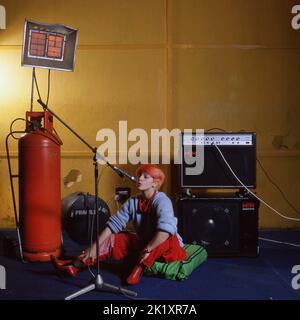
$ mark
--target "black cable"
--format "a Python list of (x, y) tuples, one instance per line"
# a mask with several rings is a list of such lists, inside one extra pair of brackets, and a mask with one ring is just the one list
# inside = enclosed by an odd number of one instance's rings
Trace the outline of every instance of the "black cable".
[(207, 132), (214, 130), (218, 130), (224, 132), (229, 132), (221, 128), (211, 128), (209, 129), (204, 131)]
[(31, 122), (23, 118), (17, 118), (15, 119), (14, 119), (10, 125), (10, 131), (11, 135), (15, 140), (19, 140), (19, 138), (16, 138), (13, 134), (13, 128), (12, 128), (14, 123), (19, 120), (26, 121), (24, 122), (29, 122), (29, 123)]
[(35, 71), (35, 70), (34, 68), (33, 75), (36, 87), (40, 101), (41, 99), (42, 101), (41, 97), (38, 85), (36, 76)]
[(300, 214), (300, 213), (294, 205), (289, 201), (284, 193), (280, 188), (271, 178), (266, 170), (263, 166), (258, 158), (256, 158), (256, 160), (260, 166), (262, 170), (268, 179), (277, 189), (288, 204), (299, 216)]
[[(206, 132), (213, 131), (211, 130), (216, 130), (221, 131), (227, 133), (233, 133), (233, 131), (228, 131), (224, 129), (220, 128), (211, 128), (207, 130), (204, 131)], [(238, 133), (249, 132), (242, 129), (238, 131), (234, 131), (234, 132)]]
[(48, 106), (49, 97), (50, 91), (50, 69), (48, 69), (48, 87), (47, 96), (46, 105)]
[[(38, 94), (40, 100), (42, 100), (38, 84), (36, 75), (35, 70), (35, 68), (33, 68), (33, 76), (35, 84)], [(48, 83), (47, 96), (46, 105), (48, 105), (50, 93), (50, 71), (52, 70), (48, 69)]]

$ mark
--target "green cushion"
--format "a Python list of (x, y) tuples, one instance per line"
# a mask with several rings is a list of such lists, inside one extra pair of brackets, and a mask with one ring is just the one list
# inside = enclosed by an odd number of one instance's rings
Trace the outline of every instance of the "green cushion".
[(183, 280), (187, 279), (190, 274), (201, 264), (207, 259), (207, 251), (202, 247), (198, 245), (185, 244), (184, 247), (187, 255), (186, 260), (182, 261), (177, 261), (169, 263), (155, 261), (151, 268), (146, 268), (144, 271), (144, 275), (155, 275), (171, 280)]

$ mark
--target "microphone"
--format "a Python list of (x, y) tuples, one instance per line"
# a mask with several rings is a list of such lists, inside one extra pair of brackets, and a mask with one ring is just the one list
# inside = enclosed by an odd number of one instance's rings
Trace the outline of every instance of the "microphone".
[(130, 175), (125, 171), (124, 170), (117, 167), (118, 166), (113, 165), (106, 160), (100, 153), (96, 151), (96, 155), (97, 161), (101, 160), (107, 164), (105, 165), (107, 165), (112, 169), (122, 178), (126, 177), (127, 178), (132, 182), (136, 184), (138, 182), (135, 177)]
[(96, 155), (97, 161), (101, 160), (108, 166), (113, 170), (122, 178), (126, 177), (127, 178), (132, 182), (136, 184), (138, 182), (135, 177), (130, 175), (125, 171), (124, 170), (117, 167), (118, 166), (113, 165), (107, 161), (107, 159), (100, 154), (100, 153), (96, 151)]
[(137, 181), (135, 177), (128, 174), (128, 173), (121, 169), (116, 166), (112, 166), (113, 170), (115, 170), (118, 174), (119, 176), (123, 178), (123, 177), (127, 177), (130, 180), (135, 183), (137, 183)]

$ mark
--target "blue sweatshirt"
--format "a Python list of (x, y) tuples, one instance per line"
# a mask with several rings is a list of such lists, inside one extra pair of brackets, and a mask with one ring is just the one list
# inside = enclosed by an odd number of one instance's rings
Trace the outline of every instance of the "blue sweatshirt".
[(149, 211), (145, 213), (140, 212), (138, 206), (138, 196), (132, 197), (127, 201), (117, 213), (109, 218), (107, 224), (113, 233), (117, 233), (123, 230), (127, 225), (129, 221), (133, 221), (133, 223), (135, 230), (139, 236), (148, 241), (152, 239), (157, 231), (165, 231), (171, 235), (176, 234), (181, 246), (184, 246), (180, 236), (177, 232), (177, 218), (175, 217), (171, 200), (162, 192), (158, 192), (153, 199)]

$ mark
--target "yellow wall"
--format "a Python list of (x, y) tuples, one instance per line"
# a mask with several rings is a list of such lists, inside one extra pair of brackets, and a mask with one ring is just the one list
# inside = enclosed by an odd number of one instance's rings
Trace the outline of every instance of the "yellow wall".
[[(20, 66), (24, 18), (45, 23), (62, 23), (79, 29), (79, 40), (74, 73), (55, 71), (51, 72), (51, 91), (49, 106), (93, 145), (98, 146), (95, 135), (99, 129), (106, 128), (118, 129), (118, 120), (128, 120), (128, 128), (143, 128), (149, 132), (151, 128), (208, 128), (218, 127), (227, 130), (244, 130), (257, 132), (258, 148), (258, 157), (272, 177), (282, 188), (289, 199), (300, 210), (299, 198), (300, 194), (300, 131), (298, 124), (300, 113), (300, 30), (296, 31), (291, 28), (291, 8), (298, 1), (288, 0), (93, 0), (50, 0), (42, 4), (36, 0), (1, 0), (7, 11), (7, 30), (0, 30), (0, 137), (0, 199), (1, 207), (0, 226), (12, 226), (13, 216), (4, 141), (12, 119), (23, 116), (30, 106), (31, 68)], [(56, 121), (56, 128), (64, 142), (62, 150), (62, 178), (74, 167), (83, 173), (83, 180), (69, 189), (62, 187), (62, 197), (77, 190), (93, 192), (93, 169), (89, 151)], [(279, 210), (289, 215), (297, 216), (267, 179), (258, 166), (257, 173), (258, 184), (257, 193)], [(113, 195), (115, 186), (129, 185), (106, 168), (100, 187), (101, 197), (108, 201)], [(261, 205), (260, 214), (260, 227), (299, 227), (300, 223), (285, 221)], [(47, 70), (36, 69), (42, 96), (45, 100), (47, 90)], [(136, 167), (129, 165), (123, 167), (133, 174)], [(12, 162), (17, 171), (16, 152)], [(33, 110), (42, 110), (35, 101)], [(171, 191), (170, 183), (164, 187), (164, 191)], [(16, 151), (16, 145), (12, 143), (12, 150)], [(286, 146), (279, 149), (279, 143)]]

